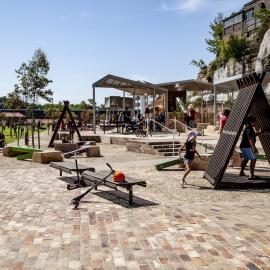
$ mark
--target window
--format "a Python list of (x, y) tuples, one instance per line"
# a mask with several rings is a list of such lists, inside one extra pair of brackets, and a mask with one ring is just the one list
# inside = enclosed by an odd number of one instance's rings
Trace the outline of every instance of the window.
[(251, 9), (245, 12), (245, 21), (248, 21), (252, 19), (254, 14), (254, 9)]
[(231, 26), (235, 24), (237, 24), (241, 22), (242, 22), (242, 13), (239, 14), (224, 21), (224, 28), (230, 27)]

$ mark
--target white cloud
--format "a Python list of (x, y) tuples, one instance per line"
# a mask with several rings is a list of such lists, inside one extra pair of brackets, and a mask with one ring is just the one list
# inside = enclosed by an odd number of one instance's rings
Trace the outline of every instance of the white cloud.
[(160, 6), (159, 10), (164, 11), (171, 12), (175, 12), (190, 13), (203, 10), (205, 11), (206, 10), (211, 13), (212, 12), (221, 12), (225, 13), (237, 10), (242, 8), (242, 5), (248, 1), (244, 0), (237, 0), (239, 1), (233, 0), (167, 0), (167, 2), (163, 2)]
[(188, 12), (192, 12), (197, 10), (203, 5), (205, 1), (203, 0), (183, 0), (179, 1), (174, 3), (175, 4), (162, 3), (161, 6), (160, 10), (165, 11), (177, 11)]

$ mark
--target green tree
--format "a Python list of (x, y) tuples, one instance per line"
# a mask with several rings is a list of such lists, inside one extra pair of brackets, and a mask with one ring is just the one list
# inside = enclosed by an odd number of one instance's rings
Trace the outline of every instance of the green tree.
[(211, 36), (211, 38), (205, 40), (208, 46), (207, 48), (208, 50), (209, 51), (217, 56), (219, 55), (221, 46), (221, 43), (223, 39), (224, 26), (223, 23), (223, 15), (224, 14), (220, 13), (214, 18), (214, 21), (210, 23), (210, 27), (211, 31), (209, 33)]
[(0, 96), (0, 108), (5, 109), (6, 107), (6, 103), (7, 97), (6, 96), (2, 96), (1, 98)]
[(190, 64), (198, 68), (199, 68), (199, 74), (203, 75), (204, 76), (206, 75), (207, 71), (207, 66), (204, 60), (201, 59), (197, 61), (196, 60), (192, 60)]
[[(34, 115), (33, 110), (39, 98), (43, 99), (49, 102), (52, 102), (52, 98), (53, 94), (52, 90), (46, 87), (53, 81), (46, 78), (50, 68), (49, 62), (46, 55), (43, 50), (37, 49), (34, 54), (31, 60), (26, 63), (22, 63), (19, 69), (15, 70), (19, 83), (15, 85), (15, 92), (18, 94), (23, 96), (25, 101), (29, 103), (29, 108), (31, 112), (32, 118), (32, 129), (35, 129)], [(32, 145), (34, 148), (34, 132), (32, 132)]]
[(236, 60), (239, 61), (243, 60), (244, 57), (248, 54), (249, 48), (249, 42), (246, 37), (241, 36), (237, 36), (231, 35), (227, 43), (227, 60), (231, 58)]
[(86, 101), (81, 101), (79, 105), (79, 108), (82, 110), (88, 110), (90, 106), (89, 103), (88, 105)]
[(53, 93), (51, 89), (47, 89), (47, 86), (53, 81), (46, 78), (49, 71), (50, 67), (46, 54), (40, 49), (39, 49), (34, 52), (32, 59), (26, 63), (22, 63), (19, 69), (15, 70), (19, 83), (15, 85), (15, 92), (24, 96), (25, 100), (31, 104), (35, 104), (38, 98), (41, 98), (47, 101), (52, 102)]
[(260, 46), (262, 41), (263, 41), (264, 36), (268, 29), (270, 29), (270, 10), (266, 8), (262, 8), (256, 12), (255, 13), (255, 17), (260, 23), (259, 27), (256, 29), (255, 34), (251, 42), (251, 55), (254, 57), (256, 57), (259, 51)]
[(22, 100), (20, 96), (17, 92), (14, 91), (9, 93), (8, 94), (5, 101), (5, 107), (11, 109), (23, 109), (27, 107), (27, 103)]

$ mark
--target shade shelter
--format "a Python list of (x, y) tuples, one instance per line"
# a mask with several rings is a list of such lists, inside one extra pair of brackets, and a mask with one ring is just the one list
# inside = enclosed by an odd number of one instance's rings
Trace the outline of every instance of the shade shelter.
[(168, 109), (168, 91), (167, 89), (151, 83), (143, 81), (137, 81), (109, 74), (96, 82), (92, 84), (93, 94), (93, 130), (96, 134), (96, 108), (95, 104), (96, 96), (96, 88), (113, 88), (121, 91), (126, 92), (134, 96), (153, 95), (153, 108), (155, 108), (155, 99), (156, 95), (165, 95), (165, 118), (167, 123)]
[[(206, 91), (212, 92), (214, 96), (214, 118), (216, 119), (217, 112), (216, 107), (216, 100), (217, 93), (222, 91), (222, 92), (226, 91), (226, 92), (231, 88), (227, 86), (229, 85), (215, 85), (211, 83), (205, 82), (195, 79), (189, 79), (191, 80), (186, 80), (170, 82), (165, 83), (157, 84), (157, 86), (168, 89), (169, 93), (168, 95), (170, 101), (170, 97), (174, 95), (172, 94), (175, 93), (184, 92), (186, 93), (187, 91), (196, 92), (195, 96), (199, 96), (199, 94), (203, 101), (203, 93)], [(203, 102), (202, 105), (203, 107)]]

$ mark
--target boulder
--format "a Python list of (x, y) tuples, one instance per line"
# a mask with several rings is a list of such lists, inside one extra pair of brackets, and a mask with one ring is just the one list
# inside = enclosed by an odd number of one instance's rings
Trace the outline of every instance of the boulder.
[(15, 157), (22, 154), (21, 152), (16, 152), (12, 150), (12, 147), (8, 146), (6, 147), (4, 147), (3, 150), (3, 156), (8, 157)]
[(62, 152), (63, 153), (71, 152), (72, 151), (77, 150), (79, 148), (77, 143), (56, 143), (55, 141), (54, 145), (54, 149)]
[[(201, 157), (202, 159), (196, 156), (192, 164), (192, 169), (195, 170), (199, 170), (204, 171), (207, 169), (208, 165), (209, 162), (212, 156), (212, 154), (202, 154)], [(234, 153), (230, 159), (230, 161), (228, 165), (228, 167), (239, 167), (241, 166), (242, 158), (241, 158), (239, 153)], [(179, 167), (180, 168), (184, 168), (184, 164), (180, 164)]]
[(63, 161), (63, 158), (60, 151), (59, 151), (45, 150), (47, 151), (39, 152), (34, 152), (32, 158), (33, 162), (38, 163), (49, 164), (47, 163), (54, 162), (59, 162)]
[(93, 146), (89, 147), (86, 153), (86, 156), (89, 157), (98, 157), (102, 156), (100, 154), (100, 147), (98, 146)]
[(99, 135), (81, 135), (82, 141), (95, 141), (97, 143), (101, 143), (101, 139)]

